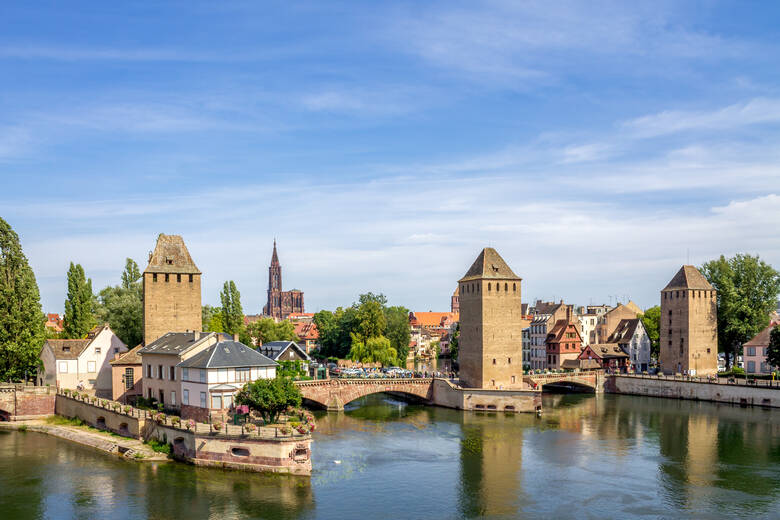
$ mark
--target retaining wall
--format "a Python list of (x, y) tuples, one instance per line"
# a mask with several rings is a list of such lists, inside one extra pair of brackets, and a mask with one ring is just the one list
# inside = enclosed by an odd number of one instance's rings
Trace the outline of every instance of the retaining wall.
[(605, 387), (607, 392), (616, 393), (682, 399), (699, 400), (728, 403), (740, 405), (780, 407), (780, 389), (776, 388), (743, 386), (658, 378), (645, 378), (617, 375), (607, 376), (607, 381)]
[(493, 410), (517, 412), (534, 412), (541, 408), (541, 392), (537, 391), (476, 389), (460, 388), (455, 386), (447, 380), (436, 378), (433, 382), (433, 403), (439, 406), (464, 410), (480, 411), (485, 410)]
[(28, 386), (11, 384), (0, 386), (0, 413), (4, 419), (12, 421), (32, 419), (55, 414), (55, 399), (56, 389), (45, 386)]
[(60, 394), (56, 398), (55, 413), (59, 415), (70, 418), (76, 417), (97, 428), (109, 430), (122, 436), (140, 439), (145, 423), (145, 418), (129, 415), (121, 411), (115, 411), (82, 401), (78, 399)]

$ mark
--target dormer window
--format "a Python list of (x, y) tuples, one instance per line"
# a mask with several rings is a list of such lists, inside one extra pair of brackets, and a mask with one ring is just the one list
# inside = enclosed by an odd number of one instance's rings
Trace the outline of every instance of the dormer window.
[(166, 257), (165, 261), (166, 265), (173, 265), (173, 259), (170, 257)]
[(62, 349), (64, 353), (69, 353), (70, 351), (70, 347), (68, 346), (63, 346)]

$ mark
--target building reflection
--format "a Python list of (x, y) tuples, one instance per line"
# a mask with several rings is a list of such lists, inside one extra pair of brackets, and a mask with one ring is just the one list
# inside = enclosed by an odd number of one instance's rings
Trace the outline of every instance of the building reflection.
[(478, 517), (500, 515), (513, 515), (517, 513), (519, 503), (524, 499), (522, 487), (522, 473), (523, 429), (528, 426), (530, 417), (526, 414), (520, 415), (511, 414), (474, 412), (462, 414), (462, 435), (460, 447), (460, 472), (459, 509), (463, 517)]

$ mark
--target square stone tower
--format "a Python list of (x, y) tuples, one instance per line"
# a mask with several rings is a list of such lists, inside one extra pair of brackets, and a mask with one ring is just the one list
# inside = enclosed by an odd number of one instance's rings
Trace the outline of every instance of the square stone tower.
[(664, 374), (684, 373), (699, 376), (717, 374), (717, 306), (716, 291), (706, 279), (694, 266), (684, 265), (661, 292), (660, 345), (660, 362)]
[(475, 388), (522, 388), (522, 330), (524, 326), (521, 303), (521, 278), (516, 275), (493, 248), (484, 248), (469, 270), (459, 281), (460, 332), (459, 351), (460, 378), (464, 386)]
[(200, 331), (202, 327), (201, 294), (201, 274), (190, 255), (181, 236), (159, 234), (155, 248), (149, 258), (149, 264), (143, 273), (144, 335), (144, 344), (147, 345), (169, 332)]

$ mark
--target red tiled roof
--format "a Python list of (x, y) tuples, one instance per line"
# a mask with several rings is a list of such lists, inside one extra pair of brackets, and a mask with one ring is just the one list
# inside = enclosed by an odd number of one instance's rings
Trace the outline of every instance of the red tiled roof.
[(302, 340), (315, 340), (319, 339), (319, 334), (318, 329), (315, 323), (309, 322), (295, 322), (294, 325), (295, 334)]
[(448, 325), (455, 322), (459, 321), (459, 313), (443, 312), (412, 312), (410, 315), (410, 324), (425, 327), (439, 327)]

